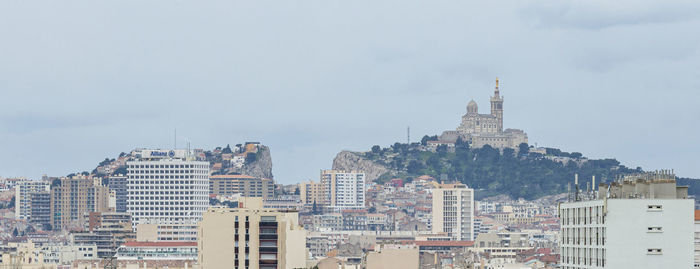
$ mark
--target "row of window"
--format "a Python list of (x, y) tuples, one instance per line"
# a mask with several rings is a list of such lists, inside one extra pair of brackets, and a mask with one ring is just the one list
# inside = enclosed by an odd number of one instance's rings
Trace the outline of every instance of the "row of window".
[(606, 261), (606, 251), (604, 248), (600, 248), (596, 249), (590, 248), (564, 247), (563, 246), (561, 256), (561, 263), (566, 264), (581, 265), (605, 267)]
[(139, 168), (152, 168), (150, 169), (156, 168), (160, 169), (161, 168), (173, 169), (173, 168), (177, 169), (182, 168), (189, 168), (208, 169), (210, 165), (206, 165), (182, 164), (177, 164), (159, 165), (161, 164), (156, 165), (152, 164), (148, 165), (141, 164), (133, 165), (135, 164), (130, 164), (129, 163), (128, 168), (132, 169)]
[(127, 170), (128, 174), (208, 174), (209, 170), (183, 170), (179, 169), (165, 170), (154, 170), (146, 169), (144, 170)]
[(562, 244), (583, 245), (595, 245), (604, 246), (606, 242), (606, 227), (587, 227), (585, 228), (562, 228), (561, 230)]
[[(204, 196), (208, 195), (208, 192), (185, 191), (129, 191), (128, 195), (130, 200), (133, 199), (144, 199), (149, 197), (143, 197), (139, 198), (139, 197), (135, 195), (190, 195), (199, 195)], [(196, 200), (191, 196), (184, 196), (179, 198), (179, 200)], [(156, 197), (150, 197), (150, 199), (156, 199)], [(163, 199), (163, 197), (157, 197), (157, 199)]]
[(158, 175), (129, 175), (129, 179), (208, 179), (208, 176), (204, 175), (164, 175), (160, 174)]

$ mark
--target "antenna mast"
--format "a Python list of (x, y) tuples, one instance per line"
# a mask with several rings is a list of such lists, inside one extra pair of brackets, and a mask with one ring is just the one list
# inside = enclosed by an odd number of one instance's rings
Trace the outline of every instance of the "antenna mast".
[(410, 126), (407, 126), (407, 144), (410, 145)]
[(177, 149), (177, 130), (175, 127), (174, 132), (174, 148), (172, 149)]

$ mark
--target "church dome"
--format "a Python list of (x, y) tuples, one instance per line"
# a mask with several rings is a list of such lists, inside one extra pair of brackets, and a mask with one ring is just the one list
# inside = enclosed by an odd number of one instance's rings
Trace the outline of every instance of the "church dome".
[(470, 114), (478, 114), (478, 107), (477, 103), (473, 100), (472, 100), (468, 103), (467, 108), (467, 113)]

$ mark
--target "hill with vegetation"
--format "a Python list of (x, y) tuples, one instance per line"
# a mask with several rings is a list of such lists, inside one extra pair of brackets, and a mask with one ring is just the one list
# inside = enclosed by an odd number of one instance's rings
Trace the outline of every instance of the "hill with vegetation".
[[(615, 178), (626, 174), (643, 172), (642, 167), (628, 168), (615, 159), (589, 159), (576, 152), (568, 153), (555, 148), (535, 149), (523, 143), (517, 150), (511, 149), (498, 150), (487, 145), (481, 148), (470, 148), (468, 143), (458, 141), (453, 149), (443, 145), (436, 148), (429, 148), (425, 143), (434, 138), (425, 136), (420, 143), (405, 144), (397, 143), (389, 147), (373, 146), (371, 150), (366, 152), (341, 152), (338, 156), (344, 159), (349, 153), (359, 160), (353, 162), (362, 163), (364, 167), (371, 167), (370, 162), (375, 166), (372, 170), (382, 172), (377, 176), (368, 176), (368, 178), (382, 184), (394, 178), (399, 178), (409, 181), (421, 175), (428, 175), (440, 180), (459, 181), (477, 190), (478, 198), (487, 197), (500, 194), (506, 194), (513, 198), (535, 199), (544, 196), (566, 192), (568, 184), (573, 185), (574, 174), (579, 174), (581, 187), (585, 188), (592, 176), (596, 176), (597, 182), (608, 182)], [(680, 185), (689, 185), (691, 194), (700, 193), (700, 180), (683, 178), (678, 180)], [(350, 163), (335, 159), (334, 168), (357, 170)]]

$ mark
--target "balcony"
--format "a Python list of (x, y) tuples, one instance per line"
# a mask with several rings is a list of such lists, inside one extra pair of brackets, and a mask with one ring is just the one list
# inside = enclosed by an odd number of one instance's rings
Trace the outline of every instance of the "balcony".
[(276, 234), (260, 234), (259, 237), (259, 239), (263, 240), (266, 239), (270, 240), (274, 240), (278, 239), (278, 235)]
[(259, 224), (260, 227), (277, 227), (278, 225), (278, 223), (277, 222), (269, 221), (261, 221)]
[(276, 254), (278, 251), (277, 247), (276, 246), (274, 247), (259, 247), (259, 252), (262, 253)]

